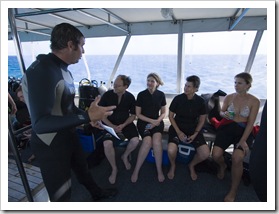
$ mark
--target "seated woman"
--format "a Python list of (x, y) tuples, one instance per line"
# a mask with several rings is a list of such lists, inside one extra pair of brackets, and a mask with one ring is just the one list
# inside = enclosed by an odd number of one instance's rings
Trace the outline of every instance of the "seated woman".
[(254, 138), (252, 134), (252, 130), (259, 110), (260, 102), (258, 98), (248, 93), (252, 82), (252, 76), (248, 73), (245, 72), (235, 75), (235, 92), (226, 96), (223, 103), (220, 114), (223, 118), (222, 126), (221, 124), (217, 130), (217, 134), (213, 149), (213, 158), (220, 167), (217, 175), (219, 179), (223, 179), (227, 165), (226, 164), (223, 155), (225, 150), (232, 144), (234, 144), (235, 148), (232, 154), (232, 167), (231, 171), (232, 181), (230, 190), (223, 200), (227, 202), (233, 202), (236, 196), (238, 187), (242, 177), (243, 171), (243, 161), (252, 145)]
[(168, 154), (171, 166), (169, 171), (167, 175), (169, 179), (173, 179), (175, 172), (175, 164), (178, 148), (179, 142), (183, 141), (186, 143), (190, 143), (196, 148), (196, 153), (192, 161), (188, 165), (190, 171), (190, 175), (192, 180), (197, 180), (197, 175), (195, 171), (195, 165), (201, 162), (209, 157), (210, 153), (209, 148), (206, 143), (201, 130), (205, 122), (206, 116), (206, 108), (204, 99), (196, 94), (200, 85), (200, 78), (194, 75), (186, 78), (186, 83), (184, 87), (184, 93), (176, 96), (171, 103), (169, 109), (169, 118), (171, 125), (169, 128), (169, 133)]
[(142, 144), (139, 151), (135, 168), (131, 177), (131, 181), (134, 183), (137, 181), (140, 169), (149, 152), (152, 147), (154, 151), (155, 160), (159, 182), (163, 182), (165, 179), (162, 169), (162, 157), (163, 153), (162, 140), (162, 136), (164, 125), (163, 118), (165, 117), (166, 109), (166, 100), (165, 95), (162, 91), (158, 90), (158, 87), (164, 84), (158, 74), (154, 73), (150, 73), (147, 77), (147, 89), (146, 89), (138, 94), (136, 104), (136, 114), (138, 118), (137, 124), (138, 130), (142, 138)]

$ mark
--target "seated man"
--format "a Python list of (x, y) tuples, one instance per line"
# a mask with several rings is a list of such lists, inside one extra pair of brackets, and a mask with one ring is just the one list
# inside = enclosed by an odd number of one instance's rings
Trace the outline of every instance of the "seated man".
[[(129, 154), (136, 148), (139, 142), (138, 132), (136, 127), (133, 122), (136, 118), (135, 113), (135, 98), (130, 92), (126, 91), (129, 86), (131, 82), (130, 77), (123, 75), (119, 75), (115, 80), (113, 87), (113, 90), (110, 90), (104, 93), (99, 104), (99, 105), (104, 106), (108, 106), (113, 105), (118, 106), (114, 109), (113, 114), (102, 120), (107, 125), (113, 128), (121, 140), (128, 139), (129, 143), (124, 153), (121, 157), (127, 170), (131, 169), (131, 164), (129, 163), (128, 158)], [(109, 178), (109, 182), (113, 184), (115, 183), (117, 174), (117, 169), (115, 157), (115, 151), (113, 145), (117, 143), (118, 140), (109, 133), (105, 132), (103, 139), (104, 151), (107, 158), (112, 168), (112, 172)]]

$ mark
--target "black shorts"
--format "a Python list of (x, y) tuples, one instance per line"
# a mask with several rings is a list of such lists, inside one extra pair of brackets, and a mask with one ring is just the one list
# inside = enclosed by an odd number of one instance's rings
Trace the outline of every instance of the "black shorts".
[(114, 145), (118, 145), (117, 144), (122, 142), (126, 139), (128, 139), (130, 141), (132, 138), (140, 136), (138, 134), (138, 133), (137, 129), (134, 123), (131, 123), (129, 124), (123, 128), (122, 133), (123, 134), (118, 134), (118, 135), (121, 140), (119, 140), (115, 137), (110, 134), (111, 133), (105, 132), (103, 136), (103, 141), (108, 140), (109, 140), (113, 141)]
[[(225, 150), (232, 144), (234, 144), (235, 147), (237, 143), (238, 143), (242, 136), (245, 130), (245, 127), (242, 126), (235, 122), (233, 122), (231, 123), (226, 125), (220, 126), (218, 130), (217, 131), (216, 140), (215, 138), (214, 146), (217, 146)], [(251, 149), (253, 142), (254, 138), (252, 134), (252, 132), (247, 139), (246, 142), (250, 149)]]
[[(178, 137), (176, 132), (172, 125), (169, 128), (168, 135), (169, 133), (169, 138), (168, 143), (173, 142), (171, 143), (175, 143), (178, 147), (179, 142), (180, 144), (181, 142)], [(191, 142), (191, 145), (193, 145), (195, 149), (201, 146), (202, 145), (206, 144), (206, 142), (202, 133), (200, 132), (199, 132), (195, 139)], [(189, 136), (193, 134), (195, 130), (195, 128), (192, 128), (188, 130), (181, 130), (188, 136)]]
[(142, 139), (147, 136), (153, 136), (153, 134), (157, 133), (161, 133), (162, 135), (164, 128), (164, 123), (165, 122), (161, 121), (159, 126), (155, 126), (154, 128), (146, 130), (145, 128), (148, 123), (146, 122), (142, 122), (142, 121), (140, 122), (138, 121), (137, 125), (140, 136), (141, 134)]

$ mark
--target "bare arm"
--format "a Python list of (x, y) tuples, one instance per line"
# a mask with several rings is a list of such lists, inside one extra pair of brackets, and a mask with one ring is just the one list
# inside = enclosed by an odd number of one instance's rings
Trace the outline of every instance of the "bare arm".
[(177, 134), (177, 135), (182, 142), (185, 138), (187, 136), (181, 131), (177, 125), (177, 124), (174, 118), (175, 114), (174, 112), (170, 111), (169, 112), (169, 119), (171, 124), (175, 130)]
[(15, 103), (13, 99), (9, 93), (8, 94), (8, 101), (11, 105), (12, 110), (11, 108), (11, 114), (13, 115), (17, 112), (17, 108)]
[(233, 95), (227, 95), (224, 99), (222, 107), (220, 112), (220, 116), (228, 120), (230, 119), (230, 116), (228, 112), (227, 111), (228, 106), (231, 99), (231, 96)]
[(259, 110), (260, 105), (260, 101), (256, 98), (254, 98), (252, 103), (251, 108), (250, 114), (248, 118), (246, 127), (244, 132), (238, 144), (239, 145), (246, 151), (245, 153), (249, 152), (248, 151), (248, 147), (246, 143), (246, 141), (250, 134), (254, 126), (255, 121)]
[(199, 116), (199, 120), (196, 128), (194, 133), (187, 139), (190, 144), (196, 137), (201, 130), (205, 122), (206, 118), (207, 115), (205, 114), (206, 115), (201, 115)]
[(141, 107), (137, 106), (136, 107), (135, 111), (136, 109), (136, 115), (139, 119), (147, 122), (150, 123), (152, 122), (152, 119), (145, 116), (141, 113)]
[(149, 118), (145, 116), (142, 114), (141, 113), (141, 107), (137, 106), (136, 107), (136, 116), (140, 119), (151, 124), (152, 128), (159, 125), (160, 123), (164, 118), (166, 114), (166, 106), (162, 106), (160, 111), (160, 115), (156, 120), (154, 119)]

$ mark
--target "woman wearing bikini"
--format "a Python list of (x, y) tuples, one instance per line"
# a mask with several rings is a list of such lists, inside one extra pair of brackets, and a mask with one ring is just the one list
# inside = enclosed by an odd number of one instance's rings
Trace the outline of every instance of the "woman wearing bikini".
[(231, 202), (235, 201), (237, 190), (243, 174), (243, 161), (253, 143), (254, 138), (252, 134), (252, 130), (259, 110), (260, 102), (258, 98), (248, 93), (253, 79), (249, 73), (244, 72), (236, 75), (235, 78), (235, 93), (230, 94), (225, 97), (220, 114), (223, 118), (217, 132), (216, 139), (214, 143), (213, 154), (213, 159), (219, 166), (219, 170), (217, 176), (220, 180), (224, 178), (226, 168), (227, 168), (223, 155), (225, 150), (232, 144), (234, 144), (234, 150), (232, 154), (232, 163), (231, 172), (232, 180), (231, 187), (224, 199), (225, 202)]

